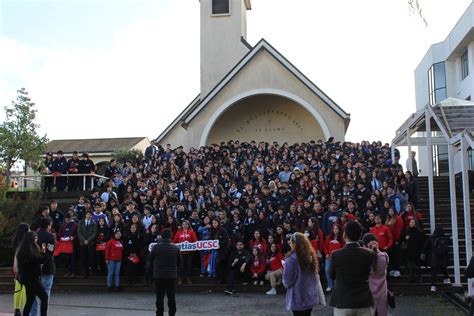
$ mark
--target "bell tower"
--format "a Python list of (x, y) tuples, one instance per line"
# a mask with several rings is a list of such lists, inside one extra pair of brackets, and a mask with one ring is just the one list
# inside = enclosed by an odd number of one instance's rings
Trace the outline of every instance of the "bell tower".
[(200, 0), (200, 54), (201, 66), (201, 99), (205, 97), (210, 91), (249, 50), (245, 43), (246, 35), (246, 11), (251, 9), (250, 0)]

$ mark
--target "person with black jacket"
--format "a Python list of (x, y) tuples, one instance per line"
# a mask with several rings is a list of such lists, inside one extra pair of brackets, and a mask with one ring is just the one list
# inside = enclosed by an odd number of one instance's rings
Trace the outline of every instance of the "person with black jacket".
[(124, 239), (124, 256), (126, 259), (127, 264), (126, 265), (128, 284), (132, 284), (136, 283), (138, 275), (140, 271), (142, 253), (143, 241), (143, 237), (141, 232), (139, 232), (137, 223), (132, 223), (129, 228)]
[[(54, 164), (53, 155), (50, 151), (46, 154), (46, 158), (44, 162), (44, 168), (42, 173), (46, 175), (52, 175), (54, 171)], [(43, 192), (51, 192), (53, 187), (53, 176), (49, 176), (44, 178), (44, 185)]]
[[(79, 168), (80, 160), (78, 156), (78, 152), (74, 150), (72, 157), (72, 158), (67, 161), (67, 166), (68, 174), (74, 175), (79, 173)], [(81, 188), (82, 179), (79, 177), (68, 177), (68, 192), (80, 190), (78, 189)]]
[(41, 265), (43, 261), (43, 257), (41, 249), (37, 242), (38, 237), (35, 231), (29, 231), (24, 236), (16, 252), (16, 256), (18, 263), (18, 270), (20, 278), (20, 282), (25, 285), (27, 295), (27, 299), (23, 311), (23, 315), (30, 315), (31, 308), (37, 296), (41, 302), (41, 316), (46, 316), (48, 307), (48, 295), (40, 281), (41, 271)]
[(345, 225), (344, 232), (344, 238), (347, 244), (344, 248), (334, 251), (331, 255), (331, 261), (330, 274), (331, 278), (335, 280), (335, 288), (331, 297), (330, 306), (334, 307), (334, 315), (372, 315), (374, 303), (370, 289), (368, 280), (375, 258), (373, 252), (360, 246), (358, 242), (361, 238), (362, 228), (358, 222), (350, 221)]
[(171, 316), (176, 314), (176, 303), (175, 298), (176, 280), (178, 276), (178, 268), (180, 264), (181, 258), (180, 250), (178, 246), (172, 244), (171, 240), (172, 234), (170, 230), (164, 229), (161, 233), (161, 237), (162, 237), (152, 249), (148, 258), (147, 266), (149, 271), (152, 271), (152, 276), (155, 281), (156, 297), (156, 316), (162, 316), (164, 313), (164, 297), (167, 296), (168, 300), (169, 315)]
[(227, 287), (224, 294), (233, 295), (235, 291), (234, 288), (235, 279), (238, 278), (243, 279), (244, 283), (248, 282), (249, 273), (251, 261), (252, 258), (249, 252), (244, 249), (244, 242), (240, 239), (236, 244), (236, 250), (232, 252), (229, 258), (228, 263), (229, 264), (227, 278)]
[(406, 261), (406, 265), (409, 271), (410, 277), (410, 282), (412, 283), (416, 281), (420, 282), (422, 281), (421, 270), (420, 266), (421, 266), (420, 258), (423, 248), (424, 241), (425, 237), (423, 231), (419, 228), (418, 224), (415, 219), (411, 219), (409, 223), (409, 227), (403, 230), (401, 234), (400, 240), (402, 252), (404, 252), (403, 257)]
[(215, 277), (215, 281), (220, 283), (221, 279), (226, 275), (225, 270), (227, 261), (227, 257), (229, 252), (229, 236), (227, 231), (222, 227), (221, 227), (220, 223), (217, 219), (213, 219), (211, 223), (210, 234), (210, 238), (208, 239), (215, 240), (219, 240), (219, 248), (217, 251), (215, 258), (214, 257), (215, 262), (214, 266), (215, 270), (213, 273)]
[(16, 252), (22, 240), (25, 235), (29, 230), (29, 225), (25, 223), (20, 223), (17, 228), (15, 235), (12, 241), (12, 248), (15, 254), (14, 258), (13, 269), (13, 273), (15, 280), (14, 303), (14, 316), (21, 316), (21, 310), (20, 312), (21, 302), (20, 292), (22, 291), (23, 284), (19, 281), (20, 277), (18, 269), (18, 263), (16, 255)]
[[(51, 289), (53, 284), (54, 276), (56, 269), (54, 257), (54, 252), (56, 245), (56, 234), (51, 233), (53, 222), (51, 218), (43, 218), (40, 222), (40, 226), (37, 232), (37, 243), (41, 249), (43, 255), (43, 259), (41, 267), (41, 282), (43, 287), (47, 294), (49, 300), (51, 293)], [(39, 300), (36, 300), (33, 304), (31, 308), (30, 316), (36, 316), (38, 308), (37, 307)]]
[[(474, 256), (472, 256), (469, 263), (465, 270), (465, 275), (467, 279), (471, 279), (474, 278)], [(469, 311), (469, 316), (473, 316), (474, 314), (474, 299), (471, 298), (470, 310)]]
[[(78, 166), (78, 173), (81, 174), (94, 174), (96, 171), (96, 167), (92, 160), (89, 159), (89, 157), (88, 153), (84, 152)], [(93, 178), (91, 177), (87, 177), (86, 175), (85, 179), (81, 177), (80, 178), (81, 184), (82, 182), (82, 188), (84, 179), (85, 181), (85, 189), (87, 190), (91, 188), (91, 182)]]
[(54, 160), (53, 165), (53, 174), (56, 175), (56, 188), (58, 192), (60, 192), (65, 191), (67, 183), (67, 177), (65, 176), (61, 176), (67, 174), (68, 168), (68, 164), (66, 159), (63, 155), (63, 151), (59, 150), (57, 153), (57, 158)]
[(49, 206), (45, 204), (41, 205), (33, 216), (33, 218), (32, 223), (30, 228), (32, 231), (36, 231), (40, 227), (40, 223), (43, 218), (50, 218), (49, 214), (50, 212)]
[(95, 268), (95, 251), (96, 247), (97, 225), (92, 219), (92, 214), (91, 210), (87, 210), (85, 214), (85, 218), (78, 224), (77, 232), (77, 236), (79, 240), (81, 262), (83, 266), (84, 274), (84, 278), (89, 278), (90, 269), (92, 269), (92, 272), (96, 272), (94, 266)]
[(436, 283), (436, 279), (439, 273), (442, 272), (444, 277), (443, 282), (445, 284), (450, 284), (449, 273), (448, 275), (447, 267), (449, 263), (449, 250), (450, 238), (446, 236), (442, 227), (436, 227), (432, 235), (425, 242), (422, 254), (422, 260), (430, 263), (430, 269), (431, 285), (430, 292), (437, 292)]

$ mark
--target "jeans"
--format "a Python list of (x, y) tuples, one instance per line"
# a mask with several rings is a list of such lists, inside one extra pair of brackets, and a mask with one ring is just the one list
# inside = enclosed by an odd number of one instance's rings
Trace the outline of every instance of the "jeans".
[(175, 288), (176, 289), (175, 279), (155, 279), (156, 299), (156, 316), (162, 316), (164, 313), (164, 298), (166, 294), (168, 301), (169, 316), (174, 316), (176, 313)]
[[(41, 283), (48, 297), (47, 299), (49, 304), (49, 301), (54, 278), (54, 275), (42, 275), (41, 278)], [(38, 296), (35, 301), (33, 303), (31, 307), (30, 316), (36, 316), (38, 311), (38, 306), (40, 303), (40, 299)]]
[(120, 284), (120, 275), (121, 261), (114, 261), (110, 260), (107, 265), (107, 287), (110, 288), (112, 287), (112, 283), (113, 275), (115, 278), (115, 287), (119, 288)]
[(327, 287), (328, 287), (332, 289), (334, 288), (334, 281), (331, 279), (330, 274), (330, 259), (326, 258), (325, 261), (325, 272), (327, 283)]

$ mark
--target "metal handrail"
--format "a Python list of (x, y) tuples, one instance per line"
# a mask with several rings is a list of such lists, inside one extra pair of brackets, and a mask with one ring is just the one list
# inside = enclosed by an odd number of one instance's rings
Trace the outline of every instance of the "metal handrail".
[(102, 175), (100, 175), (93, 173), (89, 173), (87, 174), (53, 174), (31, 175), (20, 175), (12, 176), (12, 178), (22, 178), (24, 179), (19, 179), (17, 180), (21, 183), (19, 189), (21, 192), (24, 191), (24, 181), (28, 181), (37, 182), (41, 183), (42, 181), (34, 178), (38, 178), (40, 179), (50, 177), (83, 177), (83, 189), (85, 192), (86, 186), (86, 179), (87, 177), (91, 177), (91, 189), (95, 188), (94, 187), (94, 178), (103, 179), (104, 179), (108, 180), (109, 178)]

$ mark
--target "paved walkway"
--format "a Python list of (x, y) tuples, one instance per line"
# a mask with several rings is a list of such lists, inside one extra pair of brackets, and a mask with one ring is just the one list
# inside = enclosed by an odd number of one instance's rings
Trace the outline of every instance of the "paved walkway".
[[(52, 297), (48, 315), (55, 316), (82, 315), (115, 316), (137, 316), (154, 315), (154, 293), (121, 293), (98, 293), (94, 294), (72, 293), (54, 293)], [(283, 295), (269, 296), (262, 294), (237, 294), (232, 298), (219, 293), (206, 294), (191, 293), (177, 295), (178, 311), (177, 315), (243, 315), (247, 316), (256, 315), (276, 315), (292, 315), (284, 310), (285, 297)], [(391, 315), (413, 316), (424, 315), (437, 315), (441, 316), (448, 315), (452, 316), (459, 315), (464, 315), (440, 296), (410, 297), (397, 297), (397, 309), (393, 310)], [(12, 295), (0, 294), (0, 316), (7, 315), (11, 315)], [(312, 315), (332, 316), (332, 309), (328, 307), (318, 307)]]

